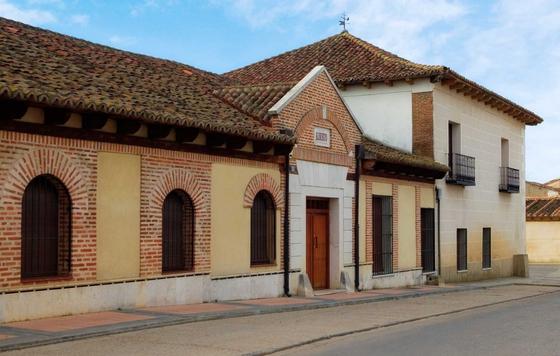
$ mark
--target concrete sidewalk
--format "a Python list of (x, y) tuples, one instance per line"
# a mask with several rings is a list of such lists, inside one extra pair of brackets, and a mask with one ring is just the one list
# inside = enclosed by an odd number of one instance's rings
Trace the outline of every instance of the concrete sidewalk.
[[(106, 336), (91, 338), (82, 335), (80, 340), (9, 352), (10, 355), (59, 355), (63, 354), (82, 355), (165, 355), (188, 354), (221, 355), (264, 354), (285, 350), (327, 339), (426, 319), (464, 312), (468, 312), (508, 302), (524, 300), (550, 294), (556, 295), (560, 293), (560, 287), (522, 285), (496, 286), (495, 287), (449, 290), (418, 295), (403, 296), (399, 293), (385, 296), (393, 299), (378, 300), (351, 305), (343, 305), (277, 313), (265, 311), (261, 314), (235, 318), (226, 318), (152, 328), (124, 333), (114, 333), (110, 330)], [(273, 303), (278, 307), (277, 302), (262, 300), (260, 305)], [(311, 307), (315, 302), (300, 304)], [(51, 337), (57, 336), (56, 332), (47, 334)], [(54, 342), (62, 341), (59, 334)]]
[(274, 298), (227, 302), (140, 308), (136, 309), (118, 310), (17, 322), (0, 325), (0, 351), (23, 348), (99, 336), (207, 320), (225, 319), (246, 316), (328, 308), (409, 298), (486, 289), (509, 285), (529, 283), (529, 279), (511, 278), (498, 280), (456, 285), (447, 285), (442, 287), (428, 286), (394, 289), (381, 289), (352, 293), (341, 292), (306, 298), (295, 297), (287, 298)]
[(0, 351), (22, 348), (90, 337), (200, 321), (292, 311), (315, 309), (374, 302), (448, 292), (467, 290), (474, 287), (462, 285), (449, 285), (444, 287), (426, 286), (413, 288), (385, 289), (351, 293), (340, 292), (318, 296), (312, 298), (288, 297), (247, 300), (241, 301), (152, 307), (133, 309), (123, 309), (112, 311), (57, 317), (10, 323), (0, 325)]

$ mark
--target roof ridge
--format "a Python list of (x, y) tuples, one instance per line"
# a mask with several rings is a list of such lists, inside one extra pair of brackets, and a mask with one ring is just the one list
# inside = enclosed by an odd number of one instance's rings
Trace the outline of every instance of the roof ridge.
[(291, 87), (296, 84), (298, 83), (296, 82), (280, 82), (278, 83), (271, 83), (249, 84), (238, 84), (226, 85), (216, 89), (216, 90), (231, 89), (252, 88), (265, 88), (269, 87), (273, 88), (282, 87)]
[(443, 70), (448, 67), (441, 65), (432, 65), (419, 63), (411, 61), (396, 54), (381, 48), (354, 35), (347, 31), (344, 31), (339, 35), (345, 37), (359, 45), (374, 55), (385, 58), (389, 58), (395, 60), (403, 61), (411, 65), (421, 68), (425, 69), (427, 67), (431, 69), (439, 68)]
[(305, 45), (301, 47), (295, 48), (288, 50), (267, 58), (260, 60), (256, 62), (250, 63), (242, 67), (236, 68), (232, 70), (222, 73), (221, 75), (227, 76), (227, 75), (235, 72), (240, 71), (247, 67), (254, 66), (263, 63), (268, 62), (279, 57), (299, 51), (300, 51), (327, 41), (334, 38), (338, 37), (342, 35), (342, 33), (338, 33), (327, 37), (321, 40)]

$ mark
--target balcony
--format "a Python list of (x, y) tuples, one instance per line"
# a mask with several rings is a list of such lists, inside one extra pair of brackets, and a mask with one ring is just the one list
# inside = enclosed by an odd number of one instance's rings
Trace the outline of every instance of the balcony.
[(499, 188), (499, 192), (515, 193), (519, 193), (519, 186), (520, 188), (519, 179), (519, 170), (508, 167), (500, 167), (501, 177)]
[(476, 184), (475, 179), (475, 158), (469, 156), (463, 155), (456, 153), (450, 153), (449, 156), (449, 162), (450, 170), (446, 179), (447, 183), (465, 186), (473, 186)]

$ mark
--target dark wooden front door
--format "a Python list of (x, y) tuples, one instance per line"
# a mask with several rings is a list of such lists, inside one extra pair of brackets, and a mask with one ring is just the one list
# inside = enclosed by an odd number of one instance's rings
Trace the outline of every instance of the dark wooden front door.
[(435, 271), (435, 216), (433, 208), (421, 208), (421, 258), (422, 262), (423, 272), (431, 272)]
[(318, 201), (308, 201), (307, 218), (307, 269), (309, 278), (314, 289), (324, 289), (329, 288), (329, 221), (328, 200), (324, 201), (326, 203), (315, 203), (323, 201)]

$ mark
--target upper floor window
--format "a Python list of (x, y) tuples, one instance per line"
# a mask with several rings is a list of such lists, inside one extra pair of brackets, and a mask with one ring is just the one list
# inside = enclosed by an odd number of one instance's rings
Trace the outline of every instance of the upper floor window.
[(194, 206), (190, 197), (183, 190), (174, 190), (166, 196), (163, 205), (163, 210), (162, 229), (163, 233), (162, 244), (162, 268), (164, 272), (193, 270), (194, 264)]
[(449, 121), (448, 126), (448, 163), (450, 170), (448, 174), (447, 181), (449, 183), (467, 186), (471, 185), (475, 185), (475, 158), (461, 154), (461, 128), (460, 124)]
[(510, 168), (510, 157), (509, 140), (502, 138), (501, 141), (501, 158), (500, 177), (500, 181), (499, 190), (502, 192), (515, 193), (519, 193), (519, 170), (514, 168)]
[(22, 225), (21, 278), (51, 277), (68, 275), (70, 271), (71, 246), (71, 201), (69, 193), (63, 183), (52, 175), (42, 175), (33, 179), (25, 189), (22, 202)]
[(271, 194), (265, 190), (261, 190), (255, 197), (251, 209), (251, 265), (273, 264), (275, 261), (276, 235), (276, 208)]

